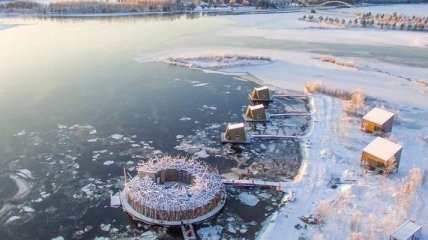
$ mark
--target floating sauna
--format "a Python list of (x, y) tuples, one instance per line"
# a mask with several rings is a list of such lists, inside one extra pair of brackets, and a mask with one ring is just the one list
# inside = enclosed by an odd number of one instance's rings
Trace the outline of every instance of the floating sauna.
[(176, 225), (189, 224), (203, 221), (213, 216), (221, 210), (225, 203), (226, 196), (226, 192), (220, 176), (217, 170), (204, 163), (182, 157), (174, 157), (167, 156), (151, 159), (138, 165), (138, 175), (128, 181), (125, 180), (124, 190), (120, 193), (122, 206), (135, 220), (142, 221), (151, 224), (170, 226)]
[(393, 171), (398, 171), (398, 168), (401, 156), (402, 146), (386, 139), (380, 137), (376, 137), (373, 141), (364, 148), (362, 153), (361, 160), (361, 164), (373, 170), (380, 170), (384, 172), (389, 173)]
[(269, 121), (269, 119), (264, 106), (263, 104), (257, 104), (259, 105), (250, 106), (252, 105), (247, 106), (245, 113), (244, 112), (243, 117), (244, 121), (249, 122), (264, 122)]
[(386, 133), (391, 132), (393, 124), (394, 118), (394, 113), (389, 112), (380, 108), (373, 108), (372, 110), (365, 115), (362, 119), (361, 130), (371, 133)]
[(272, 100), (268, 87), (264, 86), (262, 87), (256, 87), (249, 95), (249, 99), (253, 102), (271, 102)]
[(221, 134), (221, 142), (224, 143), (250, 143), (250, 140), (246, 133), (244, 123), (238, 123), (234, 124), (228, 124), (224, 133)]

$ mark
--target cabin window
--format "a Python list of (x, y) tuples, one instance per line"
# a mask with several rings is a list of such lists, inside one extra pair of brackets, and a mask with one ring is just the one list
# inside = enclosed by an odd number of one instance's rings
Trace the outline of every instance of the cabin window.
[(240, 138), (239, 134), (238, 136), (237, 134), (235, 137), (236, 140), (239, 140)]
[(257, 118), (261, 118), (261, 114), (257, 114)]

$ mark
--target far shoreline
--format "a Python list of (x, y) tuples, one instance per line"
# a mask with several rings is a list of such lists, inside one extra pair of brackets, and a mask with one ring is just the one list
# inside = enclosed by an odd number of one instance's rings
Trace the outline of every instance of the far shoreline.
[[(71, 14), (67, 13), (63, 14), (59, 13), (40, 13), (0, 12), (0, 18), (71, 18), (69, 19), (78, 18), (85, 18), (89, 19), (94, 18), (138, 17), (177, 16), (196, 15), (203, 16), (217, 16), (240, 15), (267, 14), (273, 14), (288, 13), (310, 11), (313, 9), (318, 10), (327, 10), (345, 8), (350, 8), (342, 5), (337, 5), (335, 6), (324, 6), (320, 9), (316, 9), (316, 6), (308, 7), (310, 6), (293, 6), (285, 8), (275, 9), (274, 8), (268, 9), (258, 9), (255, 7), (242, 7), (238, 8), (222, 7), (207, 9), (190, 10), (168, 11), (155, 11), (133, 12), (98, 13), (75, 13)], [(407, 4), (416, 4), (414, 3), (398, 3), (396, 4), (364, 4), (356, 5), (355, 8), (379, 6), (385, 6)]]
[(301, 7), (295, 7), (297, 8), (281, 9), (273, 9), (269, 10), (265, 9), (242, 10), (227, 10), (219, 9), (221, 10), (197, 11), (186, 10), (182, 11), (156, 11), (136, 12), (101, 13), (91, 13), (61, 14), (47, 13), (49, 14), (29, 13), (8, 13), (0, 12), (0, 17), (5, 18), (69, 18), (99, 18), (122, 17), (133, 17), (156, 16), (183, 16), (187, 15), (216, 16), (229, 15), (264, 14), (271, 14), (284, 13), (299, 12), (302, 10), (306, 10), (309, 8)]

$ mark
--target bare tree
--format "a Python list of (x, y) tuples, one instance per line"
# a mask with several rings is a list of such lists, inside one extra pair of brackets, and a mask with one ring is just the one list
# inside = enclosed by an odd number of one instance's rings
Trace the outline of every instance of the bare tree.
[(362, 234), (359, 232), (351, 232), (347, 238), (347, 240), (361, 240), (362, 238)]
[(318, 223), (325, 223), (329, 216), (330, 216), (331, 212), (332, 208), (331, 210), (330, 202), (327, 200), (320, 200), (316, 203), (315, 208), (315, 217)]
[(351, 220), (351, 225), (350, 227), (352, 232), (360, 232), (361, 228), (361, 223), (362, 215), (360, 211), (357, 211), (353, 213)]
[(377, 219), (373, 213), (370, 213), (366, 220), (364, 224), (366, 228), (365, 230), (364, 239), (369, 240), (375, 240), (376, 238), (376, 237)]

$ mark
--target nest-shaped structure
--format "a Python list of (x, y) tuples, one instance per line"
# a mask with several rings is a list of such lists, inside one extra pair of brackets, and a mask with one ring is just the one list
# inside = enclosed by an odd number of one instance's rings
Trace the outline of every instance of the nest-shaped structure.
[(138, 175), (125, 183), (124, 194), (129, 205), (140, 214), (156, 223), (167, 221), (177, 221), (196, 222), (204, 219), (204, 217), (210, 217), (221, 209), (224, 204), (226, 194), (225, 189), (217, 169), (211, 167), (205, 163), (182, 157), (175, 157), (166, 156), (158, 158), (154, 158), (138, 165)]

